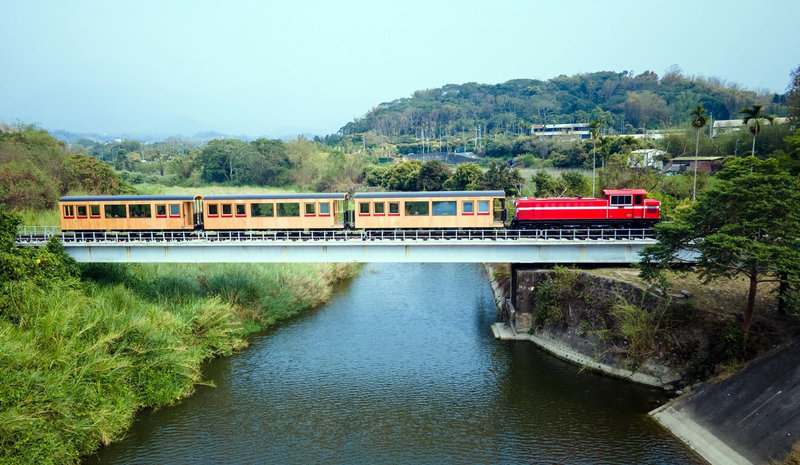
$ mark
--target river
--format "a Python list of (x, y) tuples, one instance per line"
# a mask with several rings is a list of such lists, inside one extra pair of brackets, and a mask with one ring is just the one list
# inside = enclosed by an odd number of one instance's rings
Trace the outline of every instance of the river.
[(693, 454), (645, 415), (666, 398), (660, 391), (586, 372), (541, 352), (530, 343), (494, 341), (489, 327), (497, 317), (486, 276), (479, 265), (449, 264), (366, 264), (360, 276), (335, 295), (329, 304), (267, 333), (254, 336), (248, 349), (233, 356), (208, 362), (203, 375), (217, 387), (199, 386), (195, 394), (172, 407), (140, 413), (125, 439), (103, 449), (87, 463), (118, 464), (169, 463), (384, 464), (519, 464), (526, 463), (627, 464), (700, 464)]

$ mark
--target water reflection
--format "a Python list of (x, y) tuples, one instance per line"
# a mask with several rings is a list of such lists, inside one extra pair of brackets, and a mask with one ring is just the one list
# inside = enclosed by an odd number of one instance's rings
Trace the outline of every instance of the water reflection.
[(125, 440), (104, 449), (90, 463), (127, 464), (152, 463), (390, 463), (394, 464), (445, 463), (697, 463), (693, 456), (645, 416), (661, 397), (659, 392), (589, 373), (541, 353), (529, 344), (495, 342), (488, 328), (497, 315), (484, 273), (475, 265), (439, 264), (371, 265), (326, 307), (254, 339), (246, 352), (210, 363), (204, 373), (217, 387), (199, 387), (197, 393), (177, 406), (142, 414)]

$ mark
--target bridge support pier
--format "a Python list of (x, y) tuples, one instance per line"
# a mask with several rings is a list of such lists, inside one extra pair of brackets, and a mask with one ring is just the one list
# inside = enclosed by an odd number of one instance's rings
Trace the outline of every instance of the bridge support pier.
[(522, 285), (524, 288), (520, 294), (520, 289), (519, 271), (529, 269), (531, 265), (527, 264), (512, 263), (510, 266), (510, 301), (515, 311), (515, 328), (516, 332), (528, 332), (532, 328), (533, 322), (533, 318), (531, 311), (533, 304), (533, 296), (534, 286), (526, 286), (526, 281), (524, 278)]

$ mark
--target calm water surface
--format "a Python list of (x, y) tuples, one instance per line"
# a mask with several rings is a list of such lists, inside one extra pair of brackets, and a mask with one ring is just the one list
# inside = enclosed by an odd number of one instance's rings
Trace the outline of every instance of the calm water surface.
[(692, 454), (645, 415), (665, 399), (660, 392), (589, 373), (544, 354), (529, 343), (504, 343), (493, 340), (489, 326), (497, 317), (487, 279), (480, 266), (456, 264), (367, 264), (361, 275), (326, 306), (269, 333), (255, 337), (245, 352), (209, 363), (203, 372), (217, 387), (200, 386), (195, 395), (176, 406), (140, 414), (125, 440), (104, 449), (88, 463), (117, 464), (169, 463), (386, 464), (526, 464), (530, 463), (629, 464), (700, 464)]

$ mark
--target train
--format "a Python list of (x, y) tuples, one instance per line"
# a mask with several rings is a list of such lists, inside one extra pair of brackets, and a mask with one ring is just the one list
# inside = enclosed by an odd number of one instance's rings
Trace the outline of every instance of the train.
[(127, 195), (65, 196), (59, 200), (60, 220), (62, 232), (119, 231), (193, 231), (332, 230), (343, 229), (367, 230), (456, 229), (499, 229), (508, 227), (512, 229), (593, 228), (648, 228), (659, 220), (660, 204), (658, 200), (646, 198), (647, 192), (641, 189), (603, 190), (600, 198), (538, 198), (524, 197), (513, 199), (513, 212), (509, 223), (506, 193), (499, 190), (468, 191), (392, 192), (321, 193), (194, 195)]

